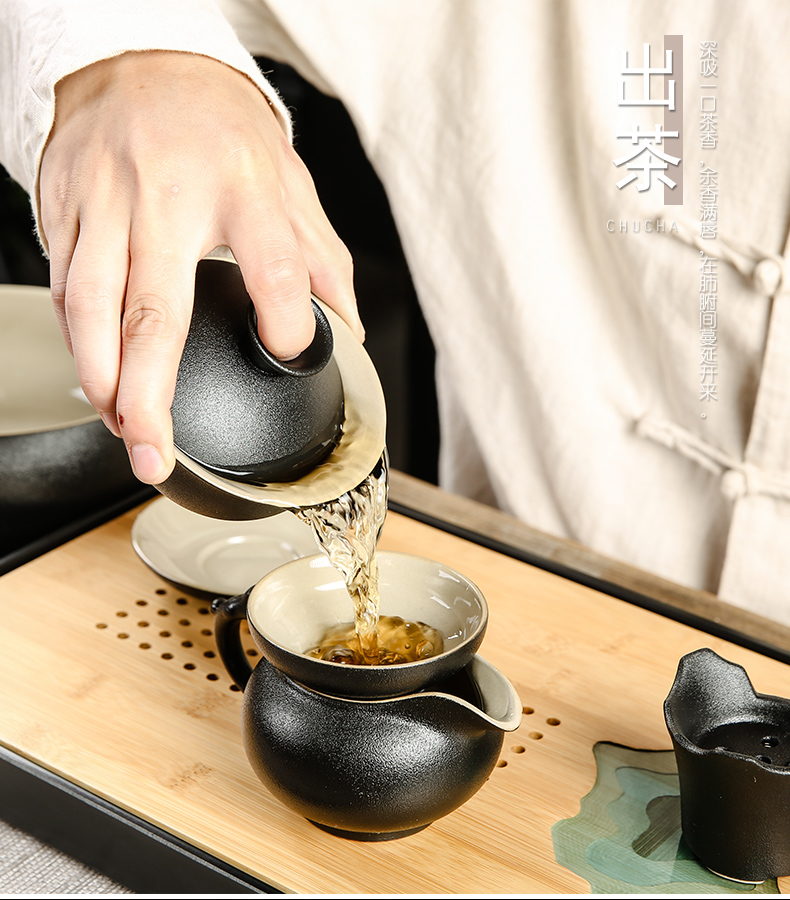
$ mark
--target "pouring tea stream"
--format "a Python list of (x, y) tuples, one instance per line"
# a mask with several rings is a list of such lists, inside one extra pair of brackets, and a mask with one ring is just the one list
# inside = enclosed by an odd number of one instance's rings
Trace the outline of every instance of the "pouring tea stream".
[(293, 361), (283, 362), (269, 352), (258, 337), (256, 315), (238, 266), (228, 259), (217, 258), (200, 261), (197, 271), (193, 314), (180, 365), (172, 408), (176, 468), (159, 490), (183, 506), (212, 517), (237, 519), (265, 517), (286, 509), (311, 526), (316, 539), (343, 573), (354, 602), (356, 629), (367, 662), (379, 662), (377, 635), (378, 605), (375, 547), (386, 513), (387, 473), (384, 400), (376, 372), (363, 348), (342, 321), (313, 300), (316, 328), (312, 344)]
[[(361, 840), (381, 840), (413, 833), (466, 801), (481, 787), (497, 760), (505, 732), (518, 728), (522, 708), (511, 682), (476, 654), (485, 631), (488, 607), (478, 589), (462, 576), (435, 562), (405, 555), (374, 553), (386, 510), (387, 480), (384, 398), (373, 363), (342, 320), (316, 300), (316, 337), (310, 349), (287, 365), (270, 356), (258, 338), (251, 302), (236, 264), (226, 259), (206, 259), (197, 266), (195, 307), (172, 406), (176, 468), (158, 489), (175, 502), (205, 516), (235, 520), (264, 518), (288, 510), (311, 524), (319, 543), (339, 564), (333, 569), (326, 555), (302, 558), (272, 571), (246, 594), (214, 601), (217, 645), (225, 666), (244, 693), (243, 732), (248, 759), (261, 779), (281, 800), (324, 829)], [(377, 556), (386, 563), (382, 612), (430, 624), (444, 635), (444, 645), (425, 658), (384, 666), (378, 648)], [(349, 594), (358, 598), (357, 633), (365, 664), (343, 664), (306, 655), (321, 639), (323, 628), (349, 620)], [(253, 672), (241, 647), (239, 629), (245, 618), (263, 656)]]

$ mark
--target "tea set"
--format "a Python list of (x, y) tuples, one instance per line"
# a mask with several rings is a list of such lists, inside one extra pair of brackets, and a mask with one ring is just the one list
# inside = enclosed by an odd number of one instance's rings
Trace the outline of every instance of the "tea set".
[[(218, 651), (229, 673), (243, 692), (243, 741), (250, 763), (262, 782), (287, 805), (323, 829), (352, 840), (377, 841), (410, 835), (465, 803), (485, 782), (500, 755), (504, 734), (519, 727), (522, 706), (513, 686), (496, 668), (476, 654), (489, 621), (486, 600), (474, 583), (444, 564), (408, 554), (377, 552), (382, 613), (431, 624), (445, 636), (443, 653), (397, 666), (343, 665), (304, 655), (328, 626), (354, 618), (348, 591), (336, 569), (314, 546), (311, 556), (300, 552), (270, 570), (250, 588), (229, 597), (224, 590), (212, 605)], [(176, 561), (171, 540), (186, 516), (214, 520), (230, 534), (246, 521), (248, 538), (264, 519), (297, 520), (283, 512), (328, 503), (354, 489), (378, 467), (385, 455), (386, 414), (382, 390), (371, 360), (343, 321), (319, 301), (312, 301), (317, 327), (312, 345), (298, 358), (285, 364), (270, 355), (259, 339), (253, 307), (236, 263), (217, 257), (199, 262), (193, 317), (179, 371), (172, 411), (176, 460), (174, 474), (158, 488), (166, 497), (151, 505), (132, 537), (142, 559), (176, 584), (201, 589), (202, 572), (183, 576), (185, 550)], [(241, 645), (240, 626), (245, 620), (262, 656), (253, 670)], [(171, 539), (170, 556), (157, 549), (157, 536)]]
[[(287, 805), (327, 831), (358, 840), (384, 840), (414, 833), (467, 801), (484, 783), (500, 755), (504, 733), (519, 727), (522, 706), (512, 685), (498, 670), (475, 653), (484, 636), (488, 616), (486, 601), (476, 586), (450, 567), (416, 556), (381, 551), (378, 555), (382, 613), (431, 622), (447, 637), (443, 654), (415, 662), (388, 666), (341, 665), (304, 655), (328, 624), (349, 620), (349, 600), (345, 585), (324, 555), (301, 558), (272, 571), (242, 596), (214, 601), (215, 631), (220, 654), (233, 679), (243, 690), (243, 733), (247, 755), (260, 780)], [(263, 658), (251, 670), (238, 635), (244, 619)]]
[[(406, 554), (378, 552), (382, 613), (430, 623), (446, 637), (443, 653), (419, 661), (389, 666), (344, 665), (306, 655), (327, 627), (351, 619), (347, 586), (325, 555), (288, 547), (247, 585), (251, 570), (240, 566), (231, 590), (219, 590), (212, 606), (217, 644), (223, 663), (243, 694), (242, 735), (249, 762), (262, 783), (287, 806), (327, 832), (359, 841), (379, 841), (411, 835), (465, 803), (486, 781), (500, 755), (504, 734), (519, 727), (522, 705), (509, 679), (478, 654), (489, 616), (485, 597), (469, 579), (442, 563)], [(286, 364), (272, 357), (259, 339), (253, 307), (235, 262), (217, 257), (198, 264), (194, 315), (181, 364), (172, 412), (177, 463), (173, 474), (159, 489), (185, 516), (231, 529), (246, 521), (248, 532), (294, 518), (277, 514), (334, 501), (363, 482), (385, 455), (386, 406), (374, 366), (343, 320), (315, 299), (316, 337), (303, 355)], [(683, 834), (688, 845), (706, 867), (728, 879), (755, 882), (790, 873), (790, 700), (756, 694), (743, 668), (704, 648), (682, 658), (663, 710), (679, 773)], [(173, 560), (157, 556), (156, 537), (179, 531), (143, 520), (134, 547), (151, 567), (173, 580)], [(241, 643), (241, 626), (245, 621), (261, 656), (253, 669)], [(204, 571), (185, 585), (197, 591)]]

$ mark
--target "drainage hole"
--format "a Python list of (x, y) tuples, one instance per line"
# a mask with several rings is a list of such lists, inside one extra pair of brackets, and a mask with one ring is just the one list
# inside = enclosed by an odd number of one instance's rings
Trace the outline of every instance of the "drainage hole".
[(120, 611), (116, 612), (116, 617), (124, 617), (128, 616), (128, 613), (124, 611)]
[(126, 639), (130, 636), (126, 633), (120, 633), (116, 636), (120, 639)]
[(136, 605), (140, 606), (144, 606), (148, 605), (148, 601), (147, 601), (143, 599), (139, 599), (136, 601)]
[(179, 619), (179, 624), (183, 626), (188, 626), (190, 625), (190, 621), (186, 619), (181, 619), (180, 621)]
[(769, 748), (776, 747), (779, 742), (777, 737), (771, 736), (767, 736), (762, 739), (761, 743), (763, 747)]
[(173, 654), (168, 652), (161, 654), (161, 658), (164, 659), (168, 660), (173, 658)]
[(507, 761), (501, 759), (497, 761), (496, 766), (496, 767), (501, 768), (506, 767), (507, 765)]
[(193, 645), (192, 641), (186, 640), (181, 642), (181, 646), (187, 648), (191, 648)]
[(543, 738), (543, 734), (535, 731), (536, 732), (530, 732), (528, 736), (529, 736), (530, 739), (536, 740), (540, 740)]
[(522, 709), (522, 713), (525, 715), (530, 715), (534, 713), (534, 709), (530, 707), (526, 706), (525, 705)]
[(198, 613), (202, 615), (208, 615), (210, 611), (208, 607), (201, 607), (198, 609)]
[(144, 643), (139, 644), (140, 649), (150, 649), (151, 645), (148, 643)]
[(758, 756), (755, 758), (760, 761), (768, 764), (772, 764), (772, 760), (770, 757), (764, 756)]
[(185, 663), (183, 667), (188, 670), (194, 670), (196, 667), (194, 663)]
[(518, 745), (511, 748), (512, 752), (516, 753), (517, 754), (521, 754), (525, 752), (525, 747), (520, 745)]
[(546, 723), (551, 726), (558, 726), (561, 724), (561, 720), (557, 719), (558, 718), (551, 717), (546, 720)]
[(96, 626), (97, 629), (104, 629), (108, 627), (106, 623), (97, 623)]
[(258, 655), (258, 651), (254, 649), (248, 649), (246, 652), (248, 656), (253, 657), (257, 656)]
[(176, 600), (176, 603), (180, 605), (186, 605), (188, 602), (186, 598), (181, 597)]
[(210, 673), (206, 676), (207, 680), (214, 681), (215, 681), (219, 680), (219, 676), (214, 673)]
[(204, 657), (209, 658), (214, 658), (216, 654), (215, 653), (214, 651), (208, 650), (210, 651), (206, 651), (203, 653)]
[(161, 589), (158, 589), (154, 592), (158, 595), (164, 595), (168, 592), (164, 589), (160, 588)]
[(171, 636), (171, 633), (168, 631), (161, 631), (159, 634), (160, 637), (166, 638)]
[(157, 614), (161, 616), (165, 616), (169, 615), (169, 611), (165, 609), (158, 609)]
[(229, 688), (232, 691), (236, 692), (240, 692), (241, 689), (235, 684), (231, 684)]
[(149, 627), (149, 622), (145, 621), (140, 621), (137, 623), (139, 627), (143, 627), (141, 628)]
[(209, 629), (202, 629), (200, 634), (207, 636), (211, 636), (213, 632)]

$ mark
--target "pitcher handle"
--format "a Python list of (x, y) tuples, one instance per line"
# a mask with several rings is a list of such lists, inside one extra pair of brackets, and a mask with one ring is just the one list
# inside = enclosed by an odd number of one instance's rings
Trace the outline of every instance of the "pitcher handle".
[(231, 597), (218, 597), (212, 602), (211, 609), (214, 616), (216, 642), (221, 659), (231, 677), (240, 689), (244, 690), (253, 670), (242, 646), (240, 630), (241, 623), (246, 619), (247, 605), (252, 587), (244, 593)]

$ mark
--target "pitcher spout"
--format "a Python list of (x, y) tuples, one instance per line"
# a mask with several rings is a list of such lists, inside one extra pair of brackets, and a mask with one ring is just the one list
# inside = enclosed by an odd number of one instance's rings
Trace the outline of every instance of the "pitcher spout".
[(463, 673), (471, 685), (472, 693), (465, 691), (452, 692), (436, 691), (429, 694), (464, 707), (477, 717), (500, 731), (508, 732), (516, 730), (520, 725), (522, 717), (522, 706), (519, 696), (510, 681), (494, 666), (479, 655), (475, 655), (465, 669)]

